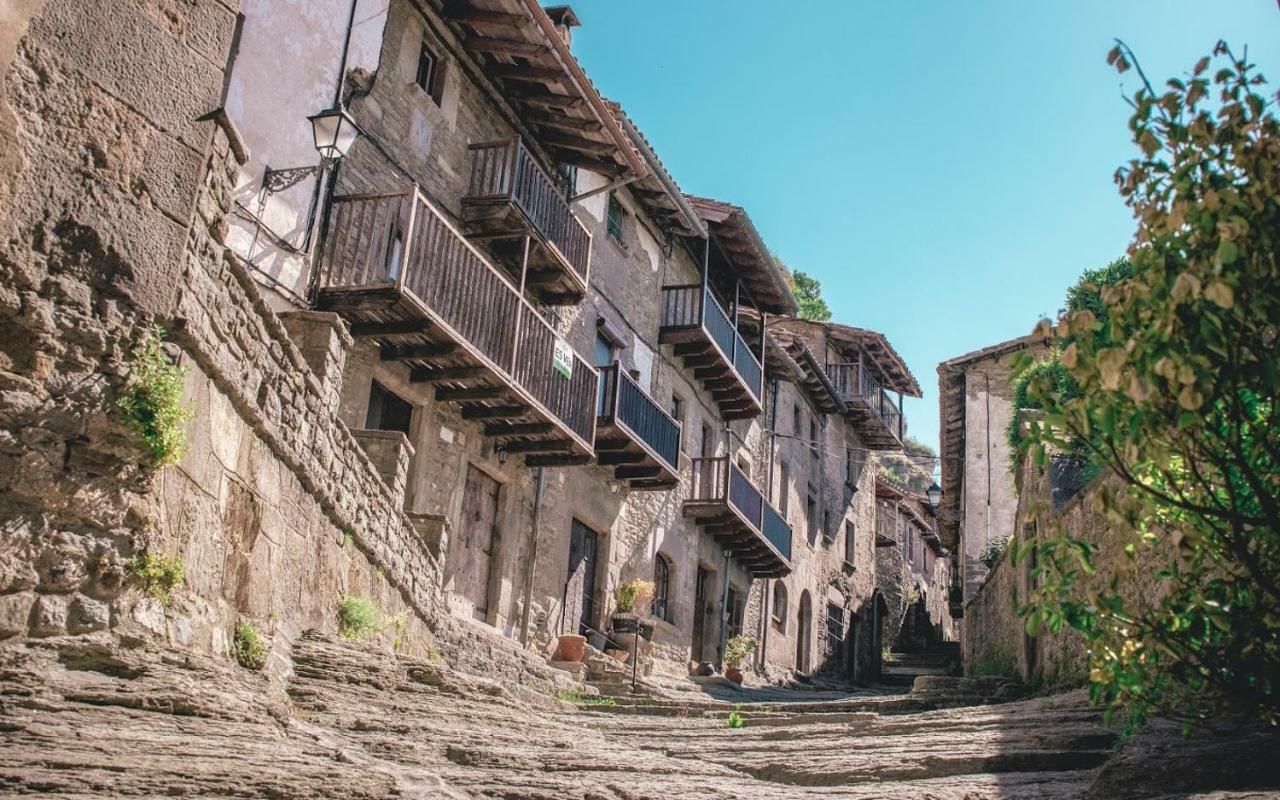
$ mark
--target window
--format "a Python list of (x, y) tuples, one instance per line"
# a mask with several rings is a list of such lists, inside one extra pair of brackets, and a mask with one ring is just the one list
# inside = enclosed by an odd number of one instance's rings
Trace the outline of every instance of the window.
[(415, 83), (428, 94), (437, 105), (441, 105), (443, 90), (443, 80), (444, 72), (443, 65), (435, 55), (425, 40), (421, 43)]
[(827, 612), (827, 631), (830, 648), (828, 652), (839, 653), (839, 646), (844, 642), (845, 609), (836, 603), (828, 601)]
[(388, 390), (376, 381), (372, 381), (365, 427), (371, 430), (400, 431), (408, 436), (412, 414), (412, 405)]
[(846, 484), (856, 491), (864, 463), (860, 451), (852, 449), (846, 449)]
[(701, 423), (699, 453), (702, 458), (710, 458), (714, 456), (715, 448), (714, 432), (710, 425), (705, 423)]
[(669, 600), (670, 574), (670, 563), (664, 554), (658, 553), (655, 558), (654, 573), (654, 583), (655, 587), (653, 599), (651, 605), (651, 613), (656, 617), (668, 622), (673, 622), (672, 611)]
[(785, 584), (780, 580), (774, 582), (774, 591), (772, 609), (772, 619), (780, 631), (785, 633), (786, 629), (786, 622), (788, 614), (788, 596)]
[(777, 502), (778, 509), (783, 518), (786, 519), (789, 511), (790, 482), (789, 477), (789, 465), (784, 461), (779, 463), (778, 504)]
[(798, 399), (792, 407), (792, 422), (791, 433), (798, 439), (801, 435), (801, 409)]
[(626, 216), (625, 211), (615, 194), (609, 194), (607, 210), (607, 231), (610, 237), (620, 244), (625, 246), (624, 224)]
[(851, 566), (856, 565), (856, 529), (854, 521), (846, 521), (845, 526), (845, 533), (846, 537), (845, 546), (845, 562)]
[(818, 530), (818, 523), (817, 500), (811, 486), (806, 498), (806, 516), (808, 533), (810, 544), (816, 543)]
[(819, 443), (817, 431), (817, 423), (816, 418), (810, 416), (809, 425), (809, 431), (810, 453), (811, 459), (816, 463), (819, 459)]
[(831, 511), (824, 509), (823, 516), (823, 535), (824, 543), (829, 544), (833, 541), (835, 535), (832, 523)]
[(669, 412), (672, 418), (679, 422), (683, 422), (684, 416), (684, 400), (673, 392), (670, 401)]

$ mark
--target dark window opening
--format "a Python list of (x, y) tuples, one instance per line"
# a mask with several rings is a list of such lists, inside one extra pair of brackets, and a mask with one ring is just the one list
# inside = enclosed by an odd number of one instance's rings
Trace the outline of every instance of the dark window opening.
[(845, 545), (845, 559), (846, 563), (852, 566), (856, 565), (856, 530), (854, 521), (847, 521), (845, 525), (845, 532), (846, 536)]
[(608, 197), (607, 216), (607, 232), (617, 243), (625, 245), (624, 224), (626, 213), (616, 196), (612, 194)]
[(655, 559), (654, 572), (654, 581), (655, 587), (653, 599), (651, 605), (651, 613), (656, 617), (668, 622), (673, 622), (671, 605), (669, 601), (670, 571), (670, 565), (665, 555), (658, 553)]
[(714, 456), (715, 446), (714, 433), (711, 427), (704, 422), (701, 426), (701, 437), (699, 451), (700, 456), (704, 458), (710, 458)]
[(838, 646), (844, 642), (845, 622), (845, 609), (836, 603), (828, 602), (827, 613), (827, 631), (831, 652), (838, 652)]
[(785, 633), (788, 608), (788, 595), (785, 585), (780, 581), (776, 581), (774, 585), (774, 592), (772, 610), (772, 617), (774, 622), (780, 631)]
[(372, 381), (365, 427), (371, 430), (398, 431), (409, 435), (413, 406), (388, 390), (376, 381)]
[(443, 64), (436, 56), (424, 40), (421, 44), (415, 82), (421, 89), (429, 95), (436, 104), (440, 105), (442, 100), (444, 71)]

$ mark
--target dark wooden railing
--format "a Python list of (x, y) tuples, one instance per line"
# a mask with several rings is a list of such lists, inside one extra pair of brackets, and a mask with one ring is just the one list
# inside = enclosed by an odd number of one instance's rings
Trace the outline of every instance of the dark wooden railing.
[(726, 456), (691, 459), (692, 483), (690, 501), (700, 503), (722, 503), (734, 509), (748, 521), (756, 532), (762, 535), (789, 561), (791, 553), (791, 529), (780, 513), (765, 499), (763, 494), (737, 466), (732, 464)]
[(859, 399), (871, 408), (900, 440), (904, 438), (903, 420), (901, 412), (889, 394), (880, 385), (869, 371), (861, 368), (856, 362), (844, 364), (828, 364), (826, 368), (829, 376), (838, 393), (847, 400)]
[(681, 425), (661, 408), (618, 363), (600, 369), (600, 422), (619, 425), (628, 430), (632, 436), (641, 441), (673, 472), (678, 472)]
[(543, 237), (555, 247), (585, 285), (588, 280), (591, 244), (591, 234), (572, 212), (565, 193), (539, 165), (517, 136), (511, 139), (470, 145), (473, 160), (468, 191), (466, 199), (478, 201), (507, 200), (514, 202)]
[(341, 196), (333, 199), (328, 228), (319, 259), (319, 287), (325, 289), (396, 285), (411, 293), (504, 379), (520, 388), (590, 448), (594, 442), (597, 370), (574, 352), (571, 379), (566, 379), (552, 366), (556, 334), (519, 292), (429, 201), (415, 191), (409, 193)]
[(708, 336), (717, 346), (757, 400), (761, 399), (763, 370), (761, 364), (729, 317), (708, 289), (699, 284), (663, 286), (662, 320), (661, 325), (665, 328), (695, 328), (701, 326)]

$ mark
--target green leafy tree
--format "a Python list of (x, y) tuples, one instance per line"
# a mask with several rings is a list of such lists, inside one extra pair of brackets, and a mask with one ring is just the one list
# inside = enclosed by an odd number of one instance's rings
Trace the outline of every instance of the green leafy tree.
[(793, 288), (799, 308), (798, 314), (801, 318), (822, 322), (830, 321), (833, 314), (821, 294), (821, 285), (819, 281), (802, 272), (794, 272), (793, 277), (794, 286)]
[[(1021, 557), (1036, 549), (1036, 589), (1025, 609), (1028, 633), (1071, 627), (1083, 635), (1090, 653), (1091, 696), (1126, 716), (1131, 729), (1155, 711), (1193, 724), (1213, 714), (1243, 711), (1280, 724), (1280, 412), (1276, 395), (1280, 380), (1280, 144), (1280, 126), (1254, 66), (1222, 42), (1185, 77), (1170, 80), (1158, 91), (1137, 67), (1141, 87), (1132, 98), (1130, 129), (1141, 153), (1116, 173), (1117, 185), (1139, 224), (1129, 255), (1133, 275), (1099, 290), (1096, 305), (1082, 296), (1059, 328), (1068, 341), (1060, 359), (1081, 389), (1078, 397), (1063, 397), (1049, 377), (1030, 381), (1026, 391), (1046, 409), (1025, 447), (1042, 464), (1051, 450), (1085, 442), (1120, 489), (1093, 493), (1095, 506), (1126, 539), (1120, 565), (1097, 571), (1095, 545), (1052, 532), (1019, 548)], [(1137, 66), (1132, 52), (1121, 42), (1108, 58), (1122, 73)], [(1160, 584), (1141, 592), (1130, 590), (1139, 565)]]

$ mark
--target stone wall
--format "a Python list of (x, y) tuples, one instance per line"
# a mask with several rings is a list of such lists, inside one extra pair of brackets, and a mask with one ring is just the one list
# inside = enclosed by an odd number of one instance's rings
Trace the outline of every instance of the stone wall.
[[(332, 316), (313, 314), (280, 318), (268, 308), (249, 272), (224, 246), (229, 198), (244, 150), (231, 124), (195, 121), (216, 107), (236, 8), (216, 1), (162, 12), (151, 4), (115, 0), (94, 6), (52, 1), (35, 11), (4, 80), (5, 135), (19, 144), (6, 179), (15, 201), (3, 204), (0, 297), (0, 459), (3, 633), (9, 637), (73, 634), (105, 628), (225, 655), (235, 621), (248, 618), (280, 652), (307, 627), (336, 632), (342, 597), (367, 597), (380, 609), (379, 646), (428, 655), (436, 645), (465, 659), (469, 634), (438, 618), (439, 569), (403, 504), (405, 453), (365, 435), (377, 465), (337, 416), (342, 366), (351, 340)], [(191, 407), (186, 450), (177, 465), (156, 471), (117, 411), (116, 400), (127, 379), (130, 350), (159, 325), (170, 333), (170, 356), (185, 369), (184, 399)], [(176, 556), (184, 566), (186, 581), (167, 605), (132, 588), (127, 563), (141, 550)], [(548, 674), (511, 647), (485, 659), (523, 679), (548, 685)]]

